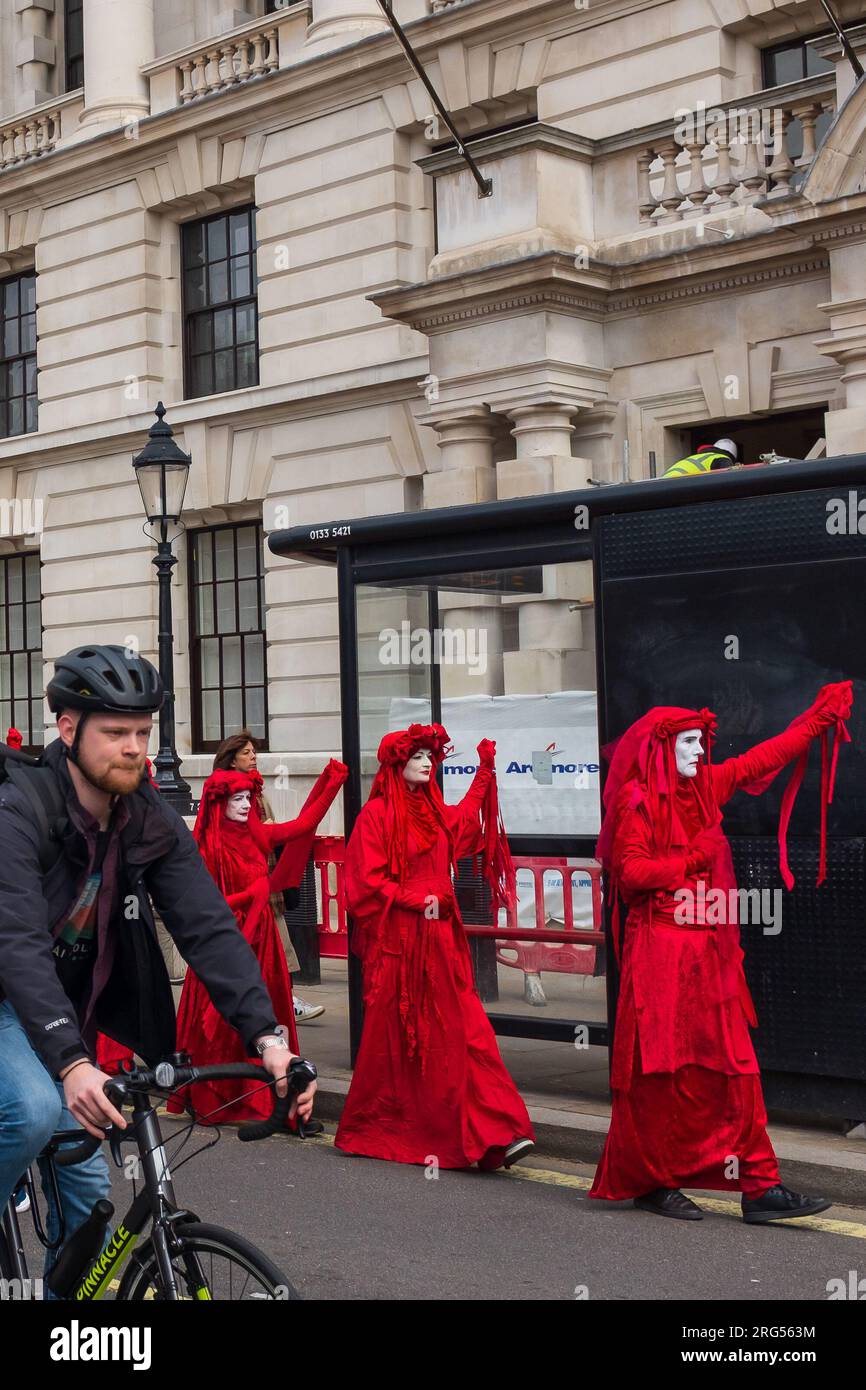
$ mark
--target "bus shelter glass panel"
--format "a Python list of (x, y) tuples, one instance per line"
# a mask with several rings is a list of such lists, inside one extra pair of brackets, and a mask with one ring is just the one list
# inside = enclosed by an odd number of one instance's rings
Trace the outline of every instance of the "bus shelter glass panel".
[(414, 580), (412, 586), (359, 587), (358, 605), (361, 651), (362, 747), (369, 756), (384, 732), (438, 717), (447, 730), (454, 749), (441, 770), (445, 802), (456, 805), (467, 793), (477, 769), (477, 745), (482, 738), (494, 739), (501, 811), (518, 870), (517, 910), (493, 919), (488, 894), (472, 860), (461, 862), (456, 889), (472, 950), (477, 986), (489, 1012), (548, 1021), (606, 1022), (606, 999), (600, 870), (590, 854), (599, 830), (599, 768), (592, 572), (590, 560), (518, 568), (453, 573)]
[(399, 721), (402, 702), (408, 701), (418, 722), (428, 723), (432, 720), (431, 682), (432, 666), (426, 655), (423, 638), (429, 631), (429, 597), (425, 589), (401, 584), (384, 587), (361, 583), (356, 590), (362, 795), (366, 800), (378, 765), (376, 754), (382, 738), (387, 732), (404, 727)]

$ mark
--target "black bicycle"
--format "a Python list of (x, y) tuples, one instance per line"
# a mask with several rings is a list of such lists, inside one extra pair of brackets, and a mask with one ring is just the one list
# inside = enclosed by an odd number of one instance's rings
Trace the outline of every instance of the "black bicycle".
[[(102, 1140), (88, 1134), (83, 1141), (81, 1129), (56, 1132), (39, 1157), (47, 1160), (47, 1179), (61, 1219), (57, 1239), (50, 1242), (41, 1222), (32, 1169), (21, 1179), (30, 1199), (36, 1235), (43, 1247), (61, 1252), (46, 1284), (57, 1297), (82, 1302), (101, 1299), (113, 1291), (116, 1301), (251, 1300), (300, 1300), (301, 1296), (279, 1268), (266, 1255), (238, 1234), (201, 1221), (194, 1212), (178, 1207), (159, 1119), (150, 1099), (151, 1092), (170, 1093), (194, 1082), (238, 1078), (274, 1085), (258, 1065), (242, 1063), (194, 1067), (187, 1054), (179, 1053), (151, 1068), (136, 1068), (116, 1075), (104, 1088), (115, 1107), (132, 1104), (132, 1123), (124, 1130), (112, 1125), (107, 1134), (114, 1162), (123, 1166), (122, 1144), (135, 1144), (143, 1185), (122, 1220), (115, 1223), (110, 1242), (104, 1243), (115, 1208), (106, 1198), (96, 1202), (90, 1216), (66, 1239), (55, 1168), (82, 1162), (95, 1152)], [(14, 1196), (3, 1213), (0, 1235), (0, 1275), (19, 1298), (31, 1287)], [(260, 1140), (285, 1127), (292, 1100), (317, 1077), (315, 1066), (299, 1057), (290, 1062), (287, 1097), (276, 1096), (269, 1119), (239, 1126), (237, 1137), (243, 1141)], [(149, 1221), (152, 1225), (146, 1239), (140, 1240)]]

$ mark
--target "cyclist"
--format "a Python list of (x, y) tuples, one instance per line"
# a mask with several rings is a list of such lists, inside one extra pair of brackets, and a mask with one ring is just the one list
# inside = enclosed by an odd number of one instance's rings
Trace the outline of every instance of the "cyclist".
[[(40, 858), (42, 842), (35, 809), (24, 789), (8, 780), (0, 786), (0, 1212), (20, 1177), (56, 1129), (81, 1127), (97, 1136), (112, 1122), (125, 1129), (125, 1121), (103, 1092), (108, 1077), (93, 1064), (98, 1030), (131, 1048), (151, 1064), (175, 1050), (175, 1019), (170, 983), (157, 941), (151, 899), (179, 950), (206, 985), (218, 1009), (286, 1095), (286, 1075), (292, 1055), (279, 1027), (256, 960), (181, 817), (161, 797), (146, 776), (146, 755), (153, 719), (164, 698), (162, 681), (151, 663), (121, 646), (80, 646), (57, 660), (46, 694), (60, 736), (46, 748), (43, 760), (56, 779), (67, 818), (58, 832), (59, 856), (43, 876)], [(109, 1189), (108, 1165), (101, 1147), (86, 1163), (57, 1170), (67, 1232), (74, 1230)], [(59, 1229), (59, 1215), (44, 1181), (51, 1239)], [(315, 1084), (298, 1097), (297, 1112), (309, 1119)], [(57, 1257), (46, 1255), (46, 1275)]]

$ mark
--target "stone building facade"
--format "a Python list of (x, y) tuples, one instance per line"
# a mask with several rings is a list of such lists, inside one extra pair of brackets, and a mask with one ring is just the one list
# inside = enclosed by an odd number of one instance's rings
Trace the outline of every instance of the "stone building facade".
[[(394, 0), (394, 10), (493, 190), (484, 199), (373, 0), (247, 0), (230, 9), (223, 0), (0, 0), (0, 492), (6, 513), (0, 548), (8, 620), (0, 660), (0, 723), (28, 721), (27, 742), (41, 743), (43, 665), (77, 641), (135, 641), (156, 653), (156, 586), (131, 462), (162, 399), (180, 444), (193, 455), (174, 583), (178, 746), (195, 789), (218, 733), (245, 718), (268, 736), (264, 769), (289, 768), (285, 814), (340, 741), (334, 572), (278, 559), (260, 542), (272, 529), (648, 477), (703, 441), (732, 433), (748, 453), (859, 452), (866, 434), (866, 100), (816, 0)], [(592, 685), (591, 631), (578, 617), (593, 596), (585, 566), (553, 567), (514, 627), (489, 597), (452, 599), (462, 622), (483, 618), (495, 652), (486, 690), (525, 693)], [(836, 0), (861, 55), (860, 0)]]

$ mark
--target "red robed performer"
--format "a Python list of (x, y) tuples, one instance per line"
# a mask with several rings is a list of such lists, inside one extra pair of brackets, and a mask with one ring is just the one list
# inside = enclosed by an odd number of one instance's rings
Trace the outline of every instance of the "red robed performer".
[(442, 725), (413, 726), (385, 736), (378, 751), (380, 767), (346, 848), (346, 898), (353, 920), (352, 948), (362, 959), (365, 1014), (360, 1051), (335, 1142), (345, 1152), (414, 1164), (435, 1160), (441, 1168), (465, 1168), (476, 1162), (488, 1169), (511, 1165), (531, 1150), (534, 1141), (527, 1111), (499, 1055), (494, 1033), (475, 989), (469, 949), (451, 883), (458, 858), (478, 853), (492, 893), (494, 919), (499, 906), (515, 899), (515, 874), (499, 813), (494, 766), (495, 745), (486, 739), (477, 747), (481, 762), (468, 792), (458, 805), (446, 805), (433, 772), (445, 757), (449, 738)]
[[(346, 779), (346, 765), (333, 759), (320, 776), (295, 821), (265, 825), (260, 820), (256, 803), (263, 784), (260, 773), (217, 770), (205, 780), (194, 834), (206, 864), (234, 912), (240, 928), (255, 953), (279, 1023), (283, 1023), (291, 1052), (298, 1053), (290, 975), (270, 902), (270, 894), (300, 884), (318, 826)], [(188, 1051), (196, 1063), (250, 1061), (240, 1037), (220, 1015), (200, 980), (188, 968), (178, 1013), (178, 1047)], [(168, 1110), (178, 1113), (189, 1100), (201, 1123), (237, 1122), (268, 1118), (274, 1100), (267, 1087), (250, 1091), (250, 1082), (226, 1080), (193, 1085), (169, 1101)], [(268, 876), (267, 854), (285, 845), (272, 873)], [(220, 1110), (210, 1121), (208, 1113)]]
[[(729, 843), (722, 829), (720, 809), (738, 789), (760, 794), (787, 763), (798, 763), (783, 796), (779, 829), (780, 869), (787, 889), (795, 882), (788, 866), (786, 836), (794, 799), (802, 782), (811, 741), (822, 738), (822, 768), (819, 885), (826, 875), (826, 808), (831, 800), (840, 743), (850, 740), (844, 721), (852, 709), (852, 683), (848, 681), (823, 687), (813, 705), (781, 734), (715, 766), (709, 756), (716, 720), (710, 711), (657, 706), (639, 720), (614, 745), (604, 792), (605, 813), (597, 853), (608, 873), (614, 909), (614, 944), (622, 966), (611, 1075), (612, 1124), (590, 1196), (614, 1200), (633, 1198), (641, 1209), (684, 1219), (701, 1219), (701, 1211), (679, 1188), (740, 1190), (744, 1220), (758, 1223), (826, 1210), (830, 1202), (793, 1193), (781, 1184), (776, 1158), (768, 1136), (759, 1069), (749, 1031), (757, 1022), (742, 963), (737, 892)], [(629, 908), (624, 931), (620, 932), (618, 895)], [(828, 756), (827, 734), (835, 729), (832, 757)]]

